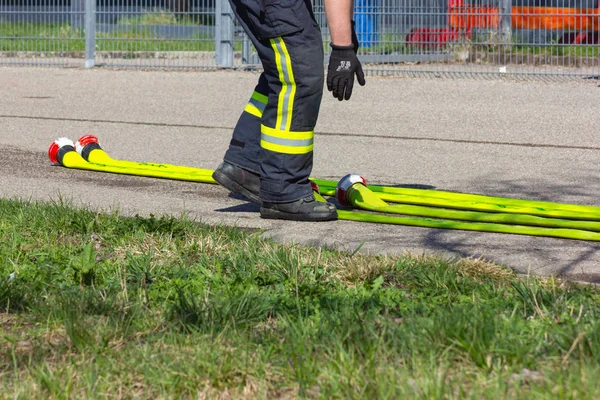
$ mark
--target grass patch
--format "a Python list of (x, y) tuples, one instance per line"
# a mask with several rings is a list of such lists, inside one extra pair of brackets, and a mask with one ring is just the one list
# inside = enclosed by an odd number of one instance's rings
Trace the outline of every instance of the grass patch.
[(204, 226), (185, 218), (124, 216), (72, 208), (64, 203), (47, 204), (0, 199), (0, 398), (98, 398), (117, 397), (172, 398), (224, 397), (235, 398), (297, 397), (320, 398), (597, 398), (600, 394), (600, 292), (592, 287), (581, 287), (558, 281), (516, 277), (510, 270), (476, 260), (447, 261), (428, 257), (373, 257), (314, 248), (278, 245), (253, 233), (228, 228)]

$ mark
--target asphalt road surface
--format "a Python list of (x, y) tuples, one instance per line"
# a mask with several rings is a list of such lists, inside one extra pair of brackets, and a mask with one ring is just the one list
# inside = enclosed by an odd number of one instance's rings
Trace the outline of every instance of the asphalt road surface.
[[(324, 223), (295, 223), (260, 219), (257, 207), (231, 195), (220, 186), (81, 171), (50, 165), (46, 151), (53, 140), (61, 136), (75, 139), (84, 134), (96, 134), (105, 150), (114, 158), (168, 163), (215, 169), (229, 144), (231, 132), (259, 77), (254, 72), (177, 72), (55, 68), (0, 67), (0, 195), (5, 198), (68, 199), (76, 205), (139, 215), (187, 214), (199, 221), (262, 229), (265, 235), (280, 241), (331, 247), (351, 251), (363, 244), (361, 252), (431, 254), (447, 257), (479, 257), (511, 267), (522, 273), (562, 276), (577, 280), (600, 282), (600, 243), (548, 238), (372, 224), (343, 221)], [(600, 93), (597, 81), (557, 82), (519, 82), (488, 80), (368, 77), (366, 87), (356, 87), (350, 102), (339, 102), (326, 93), (316, 131), (314, 177), (336, 180), (351, 171), (364, 175), (370, 183), (414, 187), (579, 204), (600, 205), (600, 145), (598, 100)]]

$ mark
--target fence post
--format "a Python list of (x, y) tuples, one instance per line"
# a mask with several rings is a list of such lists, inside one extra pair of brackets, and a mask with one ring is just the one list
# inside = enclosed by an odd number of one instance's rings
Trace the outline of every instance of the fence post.
[(96, 0), (85, 0), (85, 68), (91, 68), (95, 66), (95, 57), (96, 35)]
[(512, 0), (499, 0), (500, 25), (499, 23), (500, 36), (500, 40), (503, 48), (507, 49), (511, 49), (512, 35)]
[(215, 28), (216, 62), (218, 66), (225, 68), (233, 66), (234, 51), (233, 47), (234, 35), (234, 17), (232, 9), (228, 0), (216, 0), (215, 19)]

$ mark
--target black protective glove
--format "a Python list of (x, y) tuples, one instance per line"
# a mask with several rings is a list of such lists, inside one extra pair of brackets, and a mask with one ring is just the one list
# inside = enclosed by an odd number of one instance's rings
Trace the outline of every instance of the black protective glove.
[(327, 81), (328, 90), (333, 92), (333, 96), (340, 100), (349, 100), (351, 96), (354, 83), (354, 73), (356, 75), (358, 82), (361, 86), (365, 86), (365, 79), (361, 64), (354, 51), (354, 45), (344, 46), (338, 46), (331, 43), (332, 50), (328, 66)]

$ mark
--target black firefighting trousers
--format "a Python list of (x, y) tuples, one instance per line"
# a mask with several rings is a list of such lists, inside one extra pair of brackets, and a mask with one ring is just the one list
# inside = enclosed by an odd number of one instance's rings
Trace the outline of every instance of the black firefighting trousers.
[(315, 19), (310, 0), (229, 0), (237, 18), (253, 43), (261, 60), (264, 72), (260, 75), (258, 83), (235, 128), (229, 148), (224, 157), (225, 161), (259, 174), (261, 178), (260, 196), (263, 201), (274, 202), (294, 201), (312, 193), (308, 178), (312, 170), (314, 130), (317, 121), (323, 90), (324, 79), (323, 44), (320, 29)]

